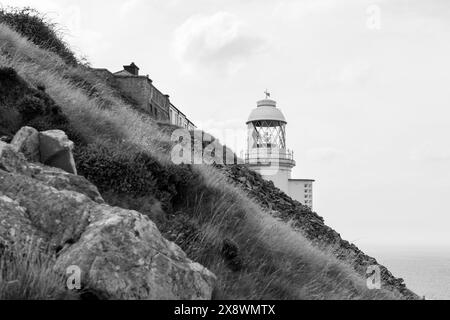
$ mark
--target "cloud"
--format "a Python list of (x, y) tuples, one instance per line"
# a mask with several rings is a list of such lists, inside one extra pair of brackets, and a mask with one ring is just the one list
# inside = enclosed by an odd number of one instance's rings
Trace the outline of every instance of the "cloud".
[(339, 150), (331, 147), (317, 147), (319, 148), (308, 149), (307, 154), (308, 158), (314, 161), (328, 162), (332, 162), (336, 160), (341, 157), (342, 157), (343, 153)]
[(124, 1), (120, 6), (119, 11), (119, 15), (121, 19), (124, 19), (131, 13), (141, 4), (141, 0), (127, 0), (129, 1)]
[(320, 89), (327, 88), (342, 88), (351, 87), (359, 85), (364, 85), (371, 80), (373, 80), (375, 73), (370, 63), (363, 61), (355, 61), (357, 62), (350, 63), (339, 68), (335, 68), (331, 67), (326, 69), (322, 67), (317, 68), (307, 82), (307, 87), (315, 89), (320, 88)]
[(442, 162), (447, 163), (450, 159), (450, 148), (445, 148), (444, 145), (439, 145), (438, 143), (434, 144), (430, 144), (426, 143), (418, 146), (411, 150), (409, 155), (411, 160), (421, 162)]
[(342, 5), (343, 1), (331, 0), (304, 0), (300, 1), (296, 0), (286, 0), (282, 1), (278, 1), (273, 11), (273, 16), (280, 16), (286, 19), (297, 21), (301, 17), (311, 14), (321, 13), (329, 11), (334, 9), (337, 7), (338, 3)]
[(174, 55), (181, 65), (184, 71), (190, 73), (200, 70), (212, 70), (232, 74), (239, 70), (248, 60), (252, 56), (262, 51), (264, 47), (265, 41), (259, 37), (244, 30), (244, 24), (240, 21), (238, 17), (227, 12), (219, 12), (209, 16), (197, 15), (191, 17), (175, 30), (174, 34), (173, 45)]

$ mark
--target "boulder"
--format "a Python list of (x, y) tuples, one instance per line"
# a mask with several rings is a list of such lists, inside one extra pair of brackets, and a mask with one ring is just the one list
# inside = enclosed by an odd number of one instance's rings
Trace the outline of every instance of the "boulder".
[[(15, 150), (11, 145), (4, 142), (0, 141), (0, 169), (8, 171), (22, 172), (25, 173), (28, 169), (27, 163), (25, 157), (20, 153)], [(32, 174), (29, 171), (28, 174)]]
[(69, 173), (77, 174), (76, 166), (74, 160), (72, 151), (74, 147), (73, 142), (69, 140), (67, 136), (63, 131), (59, 130), (50, 130), (48, 131), (40, 132), (39, 136), (40, 144), (40, 162), (46, 165), (53, 167), (59, 168)]
[(15, 150), (22, 153), (28, 161), (35, 162), (40, 162), (39, 132), (35, 129), (31, 127), (26, 127), (21, 128), (16, 134), (11, 142), (11, 144)]
[(57, 266), (64, 271), (68, 266), (75, 265), (79, 267), (85, 275), (84, 283), (109, 298), (120, 299), (210, 299), (215, 278), (213, 274), (202, 266), (189, 260), (184, 252), (175, 244), (166, 240), (160, 233), (155, 224), (146, 217), (136, 212), (122, 209), (96, 205), (90, 217), (91, 221), (77, 242), (63, 251), (57, 261)]
[(41, 132), (39, 133), (36, 129), (29, 127), (23, 127), (16, 133), (10, 145), (17, 151), (23, 154), (28, 161), (33, 162), (40, 162), (51, 167), (59, 168), (69, 173), (77, 174), (76, 167), (72, 152), (74, 147), (73, 142), (69, 140), (66, 134), (60, 130), (52, 130)]
[[(109, 299), (210, 299), (216, 278), (211, 272), (199, 264), (191, 261), (177, 245), (165, 239), (151, 220), (138, 212), (110, 206), (96, 201), (86, 191), (71, 182), (81, 178), (56, 169), (29, 163), (11, 146), (0, 142), (0, 242), (5, 243), (14, 241), (14, 234), (38, 237), (58, 253), (54, 268), (65, 275), (69, 266), (77, 266), (81, 271), (82, 287)], [(93, 185), (91, 190), (97, 189)]]
[(28, 163), (23, 155), (15, 150), (15, 148), (10, 145), (0, 141), (0, 169), (13, 173), (15, 173), (31, 177), (59, 190), (66, 190), (75, 191), (83, 194), (87, 196), (92, 200), (98, 203), (104, 203), (104, 201), (96, 186), (92, 184), (86, 179), (84, 177), (71, 174), (57, 168), (48, 167), (38, 163)]
[[(16, 201), (4, 195), (0, 191), (0, 249), (3, 244), (13, 243), (15, 240), (17, 235), (21, 235), (26, 234), (30, 236), (36, 236), (37, 231), (32, 225), (26, 215), (26, 209), (23, 207)], [(39, 236), (43, 236), (40, 233)]]

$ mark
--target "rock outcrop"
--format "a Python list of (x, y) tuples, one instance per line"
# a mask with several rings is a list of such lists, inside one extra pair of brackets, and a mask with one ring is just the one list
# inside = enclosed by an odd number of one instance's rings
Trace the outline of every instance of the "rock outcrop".
[(58, 130), (51, 130), (40, 132), (33, 128), (27, 126), (20, 129), (15, 135), (10, 145), (17, 151), (23, 154), (28, 161), (33, 162), (39, 162), (51, 167), (59, 168), (65, 171), (76, 175), (77, 171), (72, 151), (73, 151), (74, 146), (73, 142), (69, 140), (65, 132)]
[(11, 142), (11, 144), (16, 150), (24, 155), (26, 159), (32, 162), (40, 162), (39, 137), (39, 132), (35, 129), (27, 126), (20, 129), (16, 134)]
[[(83, 287), (105, 298), (116, 299), (210, 299), (216, 277), (204, 267), (190, 260), (179, 247), (162, 236), (153, 222), (138, 212), (106, 205), (95, 187), (82, 177), (36, 163), (31, 163), (12, 145), (0, 141), (0, 244), (8, 246), (20, 236), (37, 238), (56, 252), (55, 271), (65, 274), (68, 267), (75, 266), (81, 270), (81, 282)], [(34, 134), (25, 134), (29, 137)], [(27, 147), (22, 150), (31, 150)]]
[(272, 182), (264, 180), (261, 176), (242, 165), (235, 165), (231, 166), (219, 166), (226, 175), (236, 184), (240, 187), (263, 208), (273, 215), (281, 220), (288, 222), (296, 229), (303, 234), (316, 246), (323, 250), (330, 251), (339, 259), (349, 264), (362, 276), (366, 276), (367, 267), (374, 265), (379, 265), (381, 272), (382, 287), (391, 291), (397, 292), (406, 299), (418, 299), (419, 297), (407, 288), (403, 279), (394, 277), (390, 271), (385, 267), (377, 263), (376, 259), (367, 255), (354, 245), (341, 238), (340, 234), (325, 224), (324, 219), (304, 205), (294, 200), (274, 186)]
[(48, 130), (40, 133), (39, 138), (40, 162), (46, 165), (59, 168), (65, 171), (73, 174), (77, 174), (76, 166), (72, 152), (74, 146), (73, 142), (69, 140), (67, 136), (63, 131), (59, 130)]

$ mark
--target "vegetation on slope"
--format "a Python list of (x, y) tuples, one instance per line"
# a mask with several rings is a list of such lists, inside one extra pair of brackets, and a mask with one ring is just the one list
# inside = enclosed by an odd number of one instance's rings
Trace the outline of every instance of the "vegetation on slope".
[(54, 258), (47, 250), (39, 251), (39, 243), (31, 239), (28, 242), (18, 241), (10, 248), (0, 247), (0, 300), (18, 300), (69, 299), (77, 299), (76, 294), (65, 289), (65, 278), (53, 271)]
[(67, 64), (76, 65), (78, 62), (73, 53), (65, 42), (61, 39), (61, 35), (58, 31), (57, 25), (35, 10), (31, 8), (0, 8), (0, 22), (7, 25), (32, 42), (42, 48), (57, 53)]
[(18, 76), (15, 70), (11, 68), (0, 68), (0, 113), (2, 116), (0, 119), (0, 136), (5, 136), (5, 139), (9, 139), (23, 126), (28, 125), (42, 131), (49, 129), (59, 129), (71, 132), (68, 120), (63, 114), (60, 107), (45, 93), (45, 88), (39, 85), (35, 88), (28, 85), (22, 78)]
[(319, 251), (289, 225), (272, 217), (238, 188), (229, 183), (224, 175), (211, 166), (176, 166), (170, 160), (171, 143), (170, 136), (148, 117), (139, 113), (119, 99), (100, 78), (96, 84), (97, 94), (93, 96), (71, 80), (73, 74), (83, 75), (87, 70), (66, 64), (64, 60), (52, 52), (43, 50), (25, 39), (4, 25), (0, 25), (0, 67), (13, 69), (32, 87), (45, 86), (45, 91), (61, 109), (75, 134), (81, 138), (76, 141), (76, 159), (80, 172), (97, 185), (108, 203), (137, 210), (153, 219), (166, 237), (180, 245), (190, 258), (204, 265), (218, 276), (216, 298), (267, 299), (354, 299), (395, 298), (393, 294), (384, 290), (372, 291), (367, 289), (364, 280), (348, 266), (340, 262), (331, 255)]
[(388, 269), (380, 264), (373, 258), (367, 255), (354, 245), (345, 240), (334, 230), (325, 224), (323, 218), (319, 216), (308, 207), (292, 199), (282, 191), (275, 187), (271, 181), (266, 181), (258, 174), (245, 166), (235, 165), (229, 166), (220, 166), (221, 170), (230, 178), (230, 182), (235, 183), (263, 208), (272, 215), (277, 218), (288, 223), (296, 230), (300, 231), (315, 246), (331, 253), (337, 258), (350, 264), (357, 272), (363, 276), (366, 274), (368, 267), (375, 265), (379, 266), (382, 285), (383, 287), (400, 294), (407, 299), (418, 299), (419, 297), (407, 288), (403, 279), (394, 277)]

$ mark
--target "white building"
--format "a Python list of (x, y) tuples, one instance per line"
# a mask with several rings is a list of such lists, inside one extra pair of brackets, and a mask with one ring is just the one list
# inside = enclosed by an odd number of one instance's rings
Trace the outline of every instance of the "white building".
[(311, 208), (313, 208), (313, 184), (314, 180), (306, 179), (289, 179), (288, 193), (290, 197)]
[(245, 163), (251, 168), (262, 175), (266, 180), (270, 180), (281, 190), (287, 194), (292, 198), (313, 209), (313, 184), (314, 180), (308, 179), (292, 179), (291, 174), (292, 169), (296, 164), (293, 156), (293, 152), (286, 148), (286, 126), (287, 122), (281, 110), (276, 107), (276, 101), (268, 99), (269, 94), (266, 93), (266, 99), (257, 102), (257, 107), (251, 112), (247, 122), (248, 129), (247, 152), (245, 158)]

